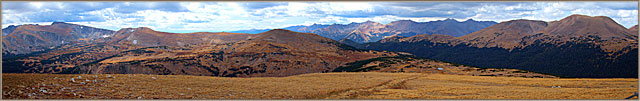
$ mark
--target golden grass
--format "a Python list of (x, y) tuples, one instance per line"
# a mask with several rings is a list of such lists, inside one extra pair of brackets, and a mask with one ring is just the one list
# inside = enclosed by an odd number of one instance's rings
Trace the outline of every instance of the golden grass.
[[(137, 99), (241, 99), (333, 99), (339, 98), (360, 99), (622, 99), (629, 96), (638, 90), (638, 79), (585, 79), (541, 78), (498, 77), (470, 76), (437, 74), (397, 73), (360, 72), (362, 73), (317, 73), (283, 77), (226, 78), (220, 77), (176, 75), (113, 74), (3, 74), (3, 83), (2, 93), (4, 99), (28, 99), (32, 98), (43, 99)], [(559, 86), (562, 88), (550, 88), (553, 86)], [(72, 78), (77, 82), (72, 82)]]
[[(432, 74), (427, 76), (421, 77), (415, 80), (407, 81), (404, 89), (385, 89), (369, 95), (358, 97), (360, 99), (623, 99), (634, 94), (634, 92), (638, 92), (638, 79), (576, 79), (554, 78), (529, 78), (507, 77), (466, 76), (458, 75), (452, 75)], [(559, 86), (559, 88), (554, 88), (554, 86)]]
[[(155, 98), (164, 99), (291, 99), (322, 98), (331, 92), (375, 86), (379, 84), (390, 80), (403, 78), (414, 74), (366, 73), (323, 73), (321, 74), (308, 74), (286, 77), (233, 78), (198, 76), (174, 75), (153, 75), (131, 74), (110, 74), (113, 78), (107, 77), (107, 74), (99, 75), (74, 74), (72, 75), (50, 74), (3, 74), (3, 98), (81, 98), (136, 99), (139, 97), (143, 99), (151, 99)], [(43, 93), (38, 90), (45, 87), (49, 93)], [(76, 83), (71, 82), (71, 78), (76, 79)], [(30, 97), (27, 93), (36, 93)], [(62, 87), (68, 88), (62, 92)], [(98, 82), (103, 78), (105, 82)], [(73, 89), (77, 96), (73, 96)], [(86, 85), (79, 84), (85, 81)], [(83, 79), (77, 79), (79, 75)], [(84, 80), (89, 78), (90, 82)], [(97, 79), (97, 83), (92, 81)], [(24, 92), (19, 94), (18, 91)]]

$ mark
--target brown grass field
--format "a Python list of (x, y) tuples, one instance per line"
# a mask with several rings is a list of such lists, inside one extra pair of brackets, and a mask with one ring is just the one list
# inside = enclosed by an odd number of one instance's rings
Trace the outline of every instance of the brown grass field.
[(638, 91), (638, 78), (593, 79), (571, 78), (536, 78), (475, 76), (438, 74), (400, 73), (360, 72), (358, 73), (315, 73), (284, 77), (269, 77), (235, 78), (200, 76), (174, 75), (113, 74), (2, 74), (2, 99), (623, 99)]

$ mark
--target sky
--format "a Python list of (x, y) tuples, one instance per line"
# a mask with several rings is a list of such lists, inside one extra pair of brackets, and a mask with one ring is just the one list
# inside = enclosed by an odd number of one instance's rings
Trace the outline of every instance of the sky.
[(113, 30), (118, 30), (122, 28), (148, 27), (158, 31), (173, 32), (213, 32), (258, 29), (267, 29), (282, 28), (297, 25), (328, 24), (348, 24), (354, 22), (374, 21), (385, 24), (397, 20), (411, 20), (419, 22), (424, 22), (440, 20), (451, 18), (461, 21), (472, 19), (479, 21), (492, 21), (499, 22), (520, 19), (551, 21), (559, 20), (573, 14), (579, 14), (593, 16), (608, 16), (627, 28), (638, 24), (638, 1), (620, 2), (503, 2), (151, 2), (147, 1), (141, 2), (122, 2), (118, 1), (110, 2), (22, 2), (2, 1), (2, 27), (4, 28), (10, 25), (35, 24), (48, 25), (55, 21), (72, 23)]

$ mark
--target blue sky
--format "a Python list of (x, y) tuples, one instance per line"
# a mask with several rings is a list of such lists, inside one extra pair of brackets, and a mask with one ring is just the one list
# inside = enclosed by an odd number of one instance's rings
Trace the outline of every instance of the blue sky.
[(207, 31), (211, 32), (256, 29), (281, 28), (296, 25), (327, 24), (347, 24), (353, 22), (363, 22), (369, 20), (385, 24), (397, 20), (411, 20), (422, 22), (440, 20), (451, 18), (461, 21), (472, 19), (482, 21), (494, 21), (499, 22), (518, 19), (524, 19), (550, 21), (559, 20), (572, 14), (580, 14), (594, 16), (608, 16), (627, 28), (638, 24), (638, 2), (523, 2), (12, 2), (2, 1), (2, 27), (4, 28), (10, 25), (31, 24), (42, 24), (47, 25), (54, 21), (60, 21), (114, 30), (131, 27), (149, 27), (156, 30), (171, 32), (190, 32)]

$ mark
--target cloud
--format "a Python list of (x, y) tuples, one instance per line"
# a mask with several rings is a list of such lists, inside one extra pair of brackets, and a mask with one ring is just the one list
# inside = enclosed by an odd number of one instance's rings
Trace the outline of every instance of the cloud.
[(637, 4), (639, 3), (635, 2), (608, 2), (606, 3), (598, 3), (594, 5), (598, 5), (604, 7), (602, 8), (607, 8), (615, 10), (637, 10), (638, 8)]
[(184, 7), (178, 2), (127, 2), (123, 3), (119, 3), (115, 8), (116, 8), (115, 11), (121, 13), (133, 13), (138, 11), (151, 10), (165, 11), (172, 12), (184, 12), (188, 11), (186, 7)]
[(258, 9), (262, 9), (270, 7), (281, 6), (289, 4), (285, 2), (243, 2), (245, 3), (241, 3), (239, 4), (247, 8), (248, 9), (254, 10)]
[(5, 12), (8, 13), (25, 12), (34, 11), (40, 9), (34, 5), (33, 5), (28, 2), (2, 2), (2, 12), (5, 13)]
[(61, 10), (67, 10), (73, 13), (80, 13), (90, 11), (94, 11), (103, 9), (107, 8), (116, 7), (116, 6), (121, 3), (111, 2), (70, 2), (66, 3), (59, 3), (59, 8), (60, 6)]
[(296, 25), (327, 24), (347, 24), (355, 22), (373, 21), (383, 23), (399, 20), (412, 20), (422, 22), (440, 20), (452, 18), (462, 21), (469, 19), (484, 21), (494, 21), (498, 22), (516, 19), (525, 19), (549, 21), (558, 20), (573, 14), (581, 14), (595, 16), (608, 16), (624, 26), (628, 27), (638, 24), (638, 10), (637, 2), (6, 2), (2, 1), (2, 26), (33, 23), (49, 23), (55, 21), (62, 21), (116, 30), (129, 27), (149, 27), (156, 30), (174, 32), (215, 31), (226, 31), (252, 29), (279, 28)]
[(100, 10), (108, 8), (114, 8), (117, 12), (124, 13), (132, 13), (136, 11), (147, 10), (156, 10), (174, 12), (184, 12), (188, 10), (179, 3), (181, 2), (2, 2), (2, 10), (4, 11), (6, 10), (13, 13), (24, 13), (46, 11), (61, 11), (77, 13), (82, 12), (93, 11)]

